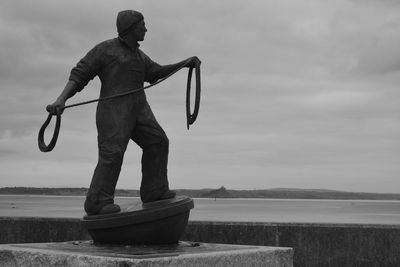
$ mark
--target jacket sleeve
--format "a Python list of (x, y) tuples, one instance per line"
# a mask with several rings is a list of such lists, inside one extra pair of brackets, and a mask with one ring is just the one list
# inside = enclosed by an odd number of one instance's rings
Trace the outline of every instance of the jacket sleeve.
[(155, 83), (156, 81), (160, 79), (159, 69), (162, 67), (157, 63), (151, 60), (145, 53), (140, 50), (139, 51), (140, 55), (142, 58), (144, 62), (145, 66), (145, 75), (144, 79), (146, 83), (147, 82), (151, 84)]
[(69, 78), (69, 80), (75, 81), (78, 86), (77, 91), (81, 91), (88, 83), (88, 82), (94, 78), (98, 75), (101, 68), (101, 49), (100, 45), (97, 45), (86, 54), (77, 64), (71, 71)]

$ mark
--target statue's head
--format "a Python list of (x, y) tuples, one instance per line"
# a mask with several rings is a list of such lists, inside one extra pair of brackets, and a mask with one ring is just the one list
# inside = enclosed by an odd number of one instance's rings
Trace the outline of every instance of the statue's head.
[(144, 39), (145, 34), (147, 30), (145, 26), (144, 19), (143, 15), (140, 12), (132, 10), (125, 10), (119, 12), (117, 18), (116, 25), (117, 23), (117, 29), (119, 36), (123, 38), (124, 37), (130, 34), (134, 36), (137, 41), (143, 41)]

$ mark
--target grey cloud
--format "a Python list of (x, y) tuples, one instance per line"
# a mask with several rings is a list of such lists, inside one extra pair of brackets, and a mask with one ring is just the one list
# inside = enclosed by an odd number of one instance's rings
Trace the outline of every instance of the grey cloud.
[(400, 5), (399, 1), (395, 0), (350, 0), (350, 2), (352, 2), (356, 3), (360, 5), (364, 5), (366, 4), (371, 5), (375, 7), (383, 7), (381, 6), (388, 7), (397, 7)]

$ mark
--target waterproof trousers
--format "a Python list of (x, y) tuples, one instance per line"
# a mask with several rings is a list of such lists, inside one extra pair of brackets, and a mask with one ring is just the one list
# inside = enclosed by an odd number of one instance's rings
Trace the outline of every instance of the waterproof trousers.
[(132, 97), (128, 97), (124, 100), (117, 103), (107, 103), (97, 108), (97, 120), (99, 157), (85, 202), (85, 210), (88, 215), (97, 214), (103, 206), (114, 203), (114, 194), (121, 167), (128, 142), (132, 140), (143, 149), (141, 164), (142, 164), (142, 177), (140, 191), (141, 201), (146, 202), (155, 201), (169, 189), (167, 177), (167, 165), (168, 159), (169, 141), (165, 133), (156, 120), (146, 99), (144, 93), (138, 96)]

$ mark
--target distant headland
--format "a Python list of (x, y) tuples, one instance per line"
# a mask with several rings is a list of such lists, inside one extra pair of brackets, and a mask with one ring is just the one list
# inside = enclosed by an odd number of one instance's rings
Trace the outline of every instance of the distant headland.
[[(217, 189), (180, 189), (176, 190), (177, 194), (184, 195), (195, 198), (254, 198), (287, 199), (339, 199), (348, 200), (352, 199), (357, 200), (400, 200), (400, 194), (382, 193), (351, 192), (321, 189), (306, 189), (284, 188), (280, 188), (253, 190), (235, 190), (227, 189), (223, 186)], [(21, 195), (25, 194), (34, 195), (45, 195), (78, 196), (85, 196), (88, 188), (47, 188), (25, 187), (4, 187), (0, 189), (0, 194), (15, 194)], [(115, 196), (124, 196), (139, 197), (139, 190), (121, 189), (116, 189)]]

